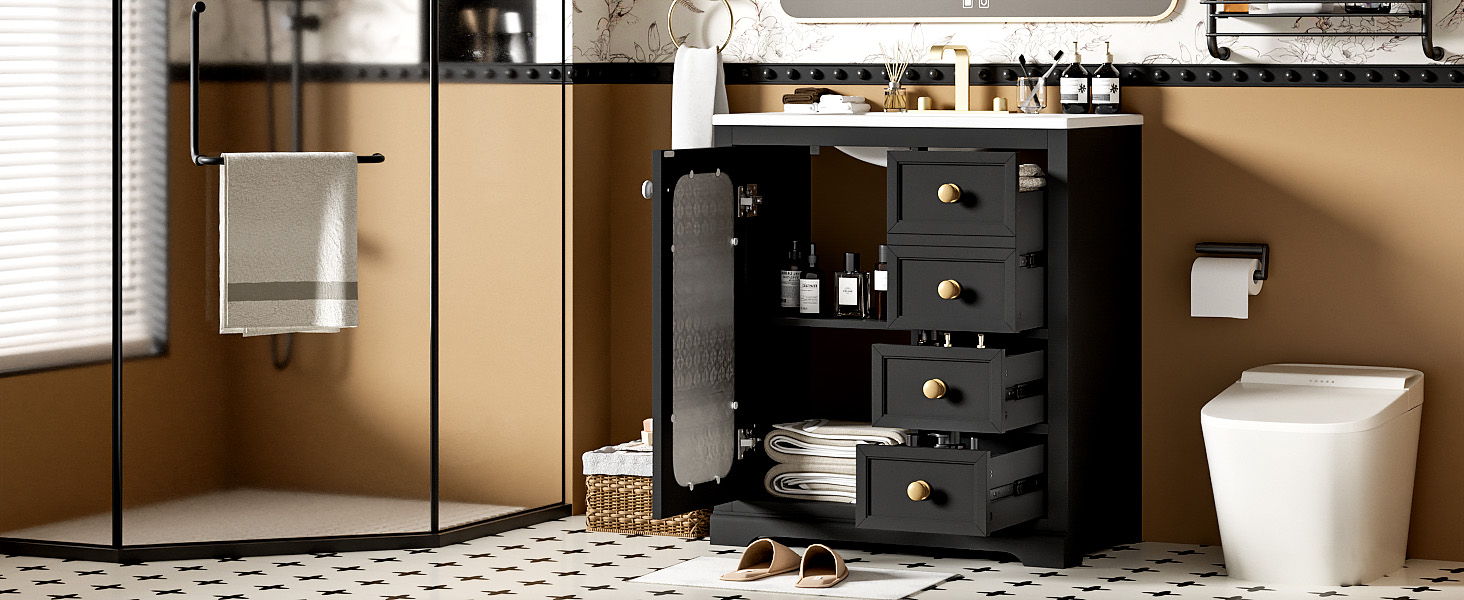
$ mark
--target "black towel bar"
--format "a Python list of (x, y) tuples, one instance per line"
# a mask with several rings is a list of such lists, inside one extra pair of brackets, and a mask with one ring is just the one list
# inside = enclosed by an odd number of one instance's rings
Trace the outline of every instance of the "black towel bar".
[[(199, 54), (199, 30), (200, 14), (206, 10), (205, 2), (194, 2), (191, 14), (190, 95), (190, 146), (193, 163), (197, 165), (224, 165), (223, 156), (208, 156), (200, 153), (198, 144), (199, 132), (198, 116), (199, 112), (199, 81), (200, 77)], [(386, 157), (379, 153), (357, 156), (357, 162), (364, 164), (383, 163)]]

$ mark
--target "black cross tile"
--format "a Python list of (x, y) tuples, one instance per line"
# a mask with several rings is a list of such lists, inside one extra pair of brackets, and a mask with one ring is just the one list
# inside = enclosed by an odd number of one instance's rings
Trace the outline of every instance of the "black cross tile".
[(201, 580), (195, 581), (195, 585), (223, 585), (225, 581), (217, 579), (215, 580)]
[(662, 551), (666, 550), (680, 549), (680, 546), (673, 544), (668, 545), (659, 545), (649, 547), (653, 550)]
[(181, 572), (186, 571), (202, 571), (205, 567), (201, 565), (188, 565), (186, 566), (175, 566), (174, 568)]
[(562, 549), (557, 552), (568, 555), (569, 554), (582, 554), (587, 553), (587, 550), (580, 548), (576, 548), (572, 549)]
[(1174, 592), (1167, 590), (1162, 590), (1158, 591), (1146, 591), (1141, 593), (1152, 595), (1156, 597), (1171, 596), (1176, 596), (1181, 595)]
[(513, 571), (520, 571), (521, 569), (516, 566), (508, 566), (504, 567), (494, 567), (494, 570), (498, 572)]
[[(160, 580), (164, 579), (164, 576), (160, 574), (155, 574), (151, 575), (137, 575), (133, 576), (140, 581), (155, 580)], [(253, 574), (264, 574), (261, 572), (254, 572)], [(240, 573), (241, 575), (246, 573)]]
[(1198, 577), (1205, 578), (1222, 576), (1221, 572), (1213, 571), (1207, 572), (1196, 572), (1188, 573)]
[(104, 590), (119, 590), (126, 589), (120, 584), (114, 584), (93, 584), (93, 588), (97, 591)]
[(1071, 595), (1067, 595), (1065, 596), (1054, 596), (1046, 597), (1052, 600), (1085, 600), (1079, 597)]
[(898, 563), (907, 568), (926, 568), (934, 566), (924, 562), (917, 562), (913, 563)]
[(70, 594), (51, 594), (47, 596), (51, 600), (73, 600), (71, 599), (79, 600), (80, 596), (77, 594), (74, 593)]
[(990, 572), (997, 571), (993, 567), (985, 566), (980, 567), (968, 567), (964, 569), (975, 573)]
[(399, 562), (399, 558), (395, 557), (382, 557), (380, 558), (370, 558), (374, 563), (395, 562)]
[(435, 568), (453, 567), (462, 566), (458, 563), (453, 561), (446, 562), (433, 562), (429, 563)]
[[(217, 562), (223, 563), (226, 562), (242, 562), (244, 559), (241, 557), (224, 557), (217, 559)], [(127, 566), (124, 562), (123, 566)]]
[(488, 558), (492, 558), (494, 555), (490, 553), (474, 553), (465, 555), (466, 558), (473, 559)]
[(348, 566), (337, 566), (331, 567), (338, 572), (353, 571), (360, 571), (364, 569), (358, 565), (352, 565)]
[(746, 598), (738, 593), (734, 595), (726, 596), (716, 596), (714, 600), (746, 600)]
[(339, 553), (330, 552), (332, 553), (316, 553), (312, 554), (313, 558), (318, 559), (340, 557)]
[(1177, 555), (1183, 556), (1200, 554), (1202, 553), (1198, 551), (1193, 549), (1187, 549), (1183, 550), (1171, 550), (1167, 552)]
[[(591, 544), (598, 547), (603, 546), (607, 546), (620, 545), (619, 542), (612, 540), (605, 540), (603, 541), (590, 541)], [(736, 552), (740, 550), (733, 550), (730, 552)]]
[(555, 560), (549, 557), (542, 557), (540, 558), (535, 558), (527, 559), (527, 562), (531, 563), (552, 562), (556, 562)]
[(33, 571), (50, 570), (44, 565), (37, 565), (33, 566), (21, 566), (17, 569), (22, 572), (29, 571)]
[(55, 579), (53, 580), (34, 580), (33, 584), (38, 586), (41, 585), (62, 585), (62, 579)]
[(624, 554), (618, 555), (626, 559), (643, 558), (647, 558), (648, 556), (644, 554), (637, 553), (635, 554)]
[(1115, 577), (1099, 578), (1110, 583), (1123, 582), (1127, 582), (1138, 581), (1131, 578), (1120, 576)]
[(436, 553), (435, 549), (429, 548), (419, 548), (415, 549), (411, 549), (405, 550), (409, 554), (425, 554)]
[(1145, 561), (1157, 564), (1180, 564), (1180, 561), (1174, 559), (1166, 558), (1160, 559), (1148, 559)]
[(336, 590), (320, 590), (321, 595), (346, 595), (351, 593), (344, 589), (340, 589)]
[(1246, 587), (1242, 586), (1237, 588), (1248, 592), (1273, 591), (1277, 591), (1260, 584), (1259, 586), (1254, 586)]
[(484, 576), (480, 575), (472, 575), (468, 576), (457, 576), (458, 581), (483, 581), (488, 579)]
[(412, 570), (414, 571), (394, 572), (398, 576), (417, 576), (424, 575), (423, 571), (416, 570)]
[(508, 589), (502, 590), (486, 590), (483, 592), (491, 596), (504, 595), (511, 595), (517, 593)]
[(1136, 568), (1123, 568), (1123, 570), (1129, 571), (1133, 573), (1156, 573), (1161, 571), (1148, 567), (1138, 567)]
[(1101, 586), (1074, 586), (1074, 589), (1085, 592), (1106, 591), (1110, 590)]
[(564, 533), (569, 534), (584, 534), (590, 532), (586, 529), (575, 529), (573, 530), (563, 530)]
[(550, 585), (544, 580), (535, 580), (533, 581), (520, 581), (519, 583), (525, 586), (542, 585)]
[(557, 576), (561, 577), (572, 576), (581, 576), (585, 574), (581, 572), (575, 569), (575, 571), (557, 572), (552, 572)]
[(1034, 582), (1029, 580), (1023, 580), (1025, 581), (1009, 582), (1004, 582), (1015, 587), (1022, 587), (1026, 586), (1039, 585)]
[(301, 562), (297, 561), (289, 561), (285, 562), (277, 562), (273, 563), (275, 567), (283, 568), (284, 567), (302, 567), (305, 565)]
[(263, 591), (276, 590), (283, 590), (290, 589), (285, 586), (280, 584), (273, 584), (269, 585), (262, 585), (256, 586), (259, 590)]
[(168, 590), (153, 590), (154, 594), (159, 596), (164, 595), (183, 595), (182, 589), (170, 589)]
[(995, 590), (997, 591), (975, 592), (989, 597), (1000, 596), (1004, 596), (1013, 595), (1006, 591), (1002, 590)]
[(662, 591), (650, 591), (649, 593), (655, 596), (677, 595), (681, 595), (679, 591), (673, 590), (666, 590)]
[(1432, 591), (1442, 591), (1426, 586), (1419, 586), (1417, 587), (1403, 587), (1402, 589), (1412, 592), (1417, 593), (1427, 592)]
[(105, 574), (105, 570), (89, 570), (87, 571), (76, 571), (77, 575), (80, 576), (101, 575)]
[(383, 580), (362, 580), (357, 582), (358, 584), (363, 586), (372, 585), (385, 585), (387, 581)]
[(503, 550), (515, 550), (528, 549), (527, 546), (521, 545), (511, 545), (509, 546), (498, 546)]
[(1319, 592), (1308, 592), (1308, 593), (1322, 597), (1346, 596), (1348, 595), (1342, 593), (1330, 590)]
[(586, 563), (586, 565), (592, 568), (597, 568), (612, 567), (619, 566), (612, 562), (593, 562), (589, 563)]
[[(12, 588), (10, 589), (0, 589), (0, 595), (19, 594), (19, 590)], [(10, 555), (6, 557), (11, 557)]]
[(402, 594), (404, 595), (397, 595), (383, 596), (383, 600), (412, 600), (413, 596)]
[(1067, 575), (1057, 571), (1050, 571), (1046, 572), (1029, 573), (1030, 575), (1034, 575), (1040, 578), (1057, 577), (1062, 577)]
[(601, 585), (589, 586), (580, 586), (589, 591), (598, 591), (613, 590), (617, 589), (608, 585), (602, 584)]
[(241, 594), (230, 594), (228, 595), (215, 595), (216, 600), (247, 600), (247, 597)]
[(444, 584), (437, 584), (435, 585), (424, 585), (420, 586), (422, 589), (430, 591), (435, 590), (446, 590), (451, 588)]
[(561, 541), (556, 537), (551, 536), (549, 537), (539, 537), (529, 538), (538, 543), (543, 543), (553, 541)]
[(1192, 581), (1184, 581), (1180, 582), (1165, 582), (1171, 585), (1178, 587), (1182, 587), (1203, 586), (1204, 584)]
[(1217, 596), (1213, 598), (1216, 600), (1250, 600), (1242, 596), (1236, 595), (1231, 596)]
[(1422, 578), (1422, 580), (1431, 582), (1432, 583), (1440, 583), (1457, 582), (1458, 580), (1452, 578), (1446, 577), (1442, 577)]
[(249, 571), (235, 571), (235, 574), (239, 576), (260, 576), (265, 575), (264, 571), (260, 570), (253, 570)]
[(552, 596), (548, 596), (549, 600), (577, 600), (580, 598), (576, 595), (571, 594), (571, 595)]
[(1455, 568), (1441, 568), (1438, 570), (1454, 574), (1464, 574), (1464, 567), (1459, 567)]

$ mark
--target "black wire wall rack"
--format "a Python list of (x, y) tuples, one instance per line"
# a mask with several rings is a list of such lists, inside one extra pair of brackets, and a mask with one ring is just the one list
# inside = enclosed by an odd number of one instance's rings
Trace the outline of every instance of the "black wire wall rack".
[[(190, 147), (193, 163), (200, 166), (211, 165), (224, 165), (224, 160), (222, 156), (201, 155), (199, 148), (199, 82), (200, 78), (199, 53), (199, 36), (200, 16), (206, 9), (205, 2), (195, 2), (192, 7), (191, 20), (189, 89), (190, 141)], [(382, 154), (377, 153), (370, 155), (357, 155), (357, 163), (383, 163), (386, 159)]]
[[(1442, 60), (1446, 50), (1433, 44), (1434, 17), (1431, 0), (1413, 0), (1397, 1), (1389, 3), (1415, 7), (1405, 12), (1373, 13), (1333, 13), (1298, 11), (1289, 11), (1258, 13), (1222, 12), (1221, 7), (1228, 5), (1247, 5), (1254, 4), (1279, 5), (1309, 3), (1316, 4), (1305, 0), (1200, 0), (1207, 10), (1205, 35), (1209, 54), (1218, 60), (1228, 60), (1232, 54), (1230, 49), (1219, 45), (1219, 37), (1420, 37), (1424, 54), (1430, 60)], [(1239, 32), (1223, 33), (1218, 31), (1218, 24), (1221, 19), (1278, 18), (1314, 18), (1400, 18), (1416, 20), (1420, 23), (1419, 31), (1331, 31)]]

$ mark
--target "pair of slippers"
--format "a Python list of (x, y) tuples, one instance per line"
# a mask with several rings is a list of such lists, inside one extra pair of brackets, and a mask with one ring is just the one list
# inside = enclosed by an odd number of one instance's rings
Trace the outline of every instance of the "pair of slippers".
[(830, 588), (845, 580), (850, 575), (842, 557), (829, 547), (821, 544), (812, 544), (801, 557), (793, 550), (771, 539), (763, 538), (753, 542), (744, 550), (737, 570), (723, 575), (719, 579), (726, 581), (754, 581), (796, 570), (800, 573), (794, 587), (805, 588)]

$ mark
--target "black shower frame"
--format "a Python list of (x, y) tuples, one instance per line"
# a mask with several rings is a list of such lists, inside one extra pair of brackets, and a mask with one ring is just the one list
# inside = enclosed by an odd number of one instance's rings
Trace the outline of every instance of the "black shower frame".
[[(123, 420), (122, 387), (123, 369), (122, 336), (122, 157), (120, 152), (122, 137), (122, 0), (112, 1), (112, 95), (113, 276), (112, 297), (113, 302), (111, 380), (112, 387), (111, 544), (95, 544), (0, 537), (0, 554), (8, 554), (121, 563), (286, 554), (301, 554), (441, 547), (568, 516), (572, 509), (567, 500), (565, 461), (561, 460), (561, 502), (445, 529), (440, 526), (439, 329), (439, 58), (438, 46), (439, 20), (436, 0), (424, 0), (423, 51), (431, 68), (430, 87), (430, 330), (429, 353), (430, 471), (429, 530), (416, 532), (132, 545), (123, 544)], [(566, 388), (561, 380), (561, 440), (565, 425), (564, 408)], [(566, 331), (561, 323), (561, 356)], [(561, 276), (567, 265), (561, 256)], [(561, 284), (561, 302), (566, 298)], [(561, 132), (565, 124), (561, 110)], [(561, 102), (565, 95), (561, 81)]]

